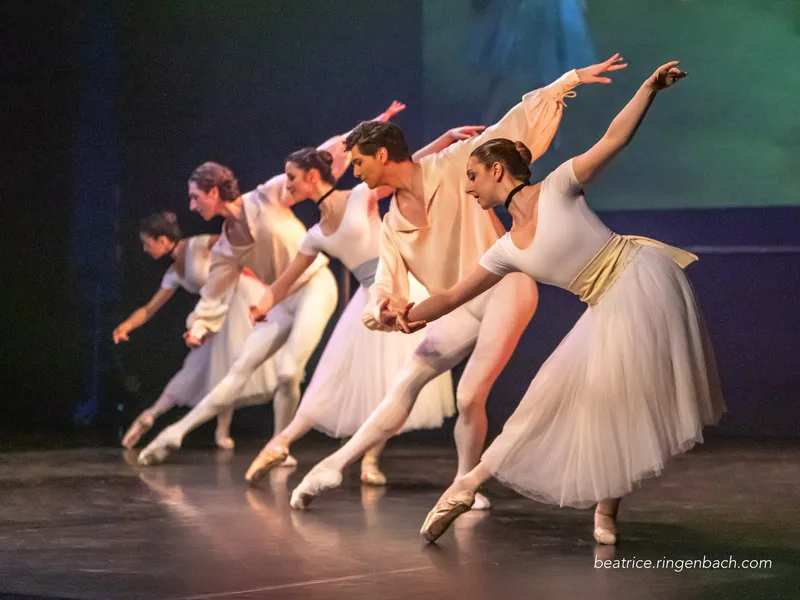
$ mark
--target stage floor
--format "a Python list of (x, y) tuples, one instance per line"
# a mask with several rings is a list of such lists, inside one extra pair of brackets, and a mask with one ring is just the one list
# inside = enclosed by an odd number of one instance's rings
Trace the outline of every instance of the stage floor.
[[(634, 600), (800, 598), (800, 442), (715, 440), (674, 461), (662, 477), (647, 482), (623, 503), (620, 515), (620, 543), (616, 548), (596, 547), (591, 537), (591, 512), (538, 505), (493, 482), (486, 488), (494, 509), (464, 514), (435, 546), (417, 537), (421, 522), (455, 471), (455, 452), (450, 446), (422, 447), (400, 439), (390, 444), (382, 466), (391, 483), (386, 489), (362, 487), (353, 468), (341, 488), (321, 496), (305, 513), (290, 509), (287, 496), (316, 458), (336, 445), (315, 443), (298, 446), (299, 469), (278, 469), (257, 488), (247, 489), (242, 476), (258, 448), (254, 445), (229, 453), (195, 449), (177, 453), (167, 465), (146, 469), (128, 466), (132, 456), (110, 447), (0, 454), (0, 598), (197, 599), (381, 599), (430, 598), (438, 600), (608, 598)], [(601, 560), (674, 560), (669, 568), (603, 567)], [(740, 568), (677, 568), (678, 561), (732, 559)], [(741, 568), (742, 561), (771, 561), (756, 568)]]

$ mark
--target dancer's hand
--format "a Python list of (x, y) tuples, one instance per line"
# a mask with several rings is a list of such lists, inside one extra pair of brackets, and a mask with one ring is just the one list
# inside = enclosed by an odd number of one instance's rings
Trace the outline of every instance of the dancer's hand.
[(132, 328), (125, 322), (123, 322), (114, 329), (112, 334), (114, 343), (118, 344), (123, 341), (129, 341), (128, 335)]
[(679, 61), (672, 61), (658, 68), (655, 72), (645, 83), (655, 90), (659, 91), (671, 86), (679, 80), (686, 76), (687, 73), (678, 68)]
[(589, 66), (576, 71), (581, 83), (598, 83), (609, 84), (612, 80), (608, 77), (600, 77), (601, 74), (615, 71), (626, 68), (628, 63), (616, 52), (613, 56), (604, 62)]
[(426, 321), (421, 321), (409, 322), (409, 312), (414, 305), (414, 302), (409, 302), (403, 310), (398, 313), (396, 317), (396, 330), (408, 334), (415, 333), (426, 326)]
[(253, 326), (254, 324), (267, 321), (267, 314), (272, 308), (274, 304), (273, 299), (273, 294), (269, 286), (265, 286), (265, 291), (262, 297), (256, 305), (251, 305), (249, 308), (250, 319)]
[(195, 349), (200, 347), (203, 344), (204, 338), (198, 338), (192, 335), (190, 331), (186, 331), (183, 335), (184, 340), (187, 347), (191, 349)]
[(379, 305), (379, 314), (378, 319), (381, 324), (387, 327), (394, 329), (396, 326), (397, 311), (389, 307), (389, 298), (385, 298)]
[(388, 121), (396, 114), (402, 111), (406, 108), (406, 105), (402, 103), (395, 100), (384, 112), (377, 116), (374, 120), (379, 121)]
[(487, 127), (480, 125), (482, 126), (463, 126), (451, 129), (446, 133), (454, 143), (455, 142), (472, 138), (477, 136)]

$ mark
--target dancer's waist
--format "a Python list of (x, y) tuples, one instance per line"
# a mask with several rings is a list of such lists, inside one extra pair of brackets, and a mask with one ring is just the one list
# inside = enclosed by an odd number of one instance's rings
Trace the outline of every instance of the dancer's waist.
[(377, 257), (363, 263), (352, 269), (353, 274), (359, 282), (362, 287), (369, 288), (374, 282), (379, 260)]
[(697, 256), (686, 251), (646, 237), (614, 234), (604, 246), (569, 285), (568, 289), (589, 305), (595, 305), (618, 278), (639, 246), (649, 246), (660, 250), (677, 264), (683, 268), (697, 260)]

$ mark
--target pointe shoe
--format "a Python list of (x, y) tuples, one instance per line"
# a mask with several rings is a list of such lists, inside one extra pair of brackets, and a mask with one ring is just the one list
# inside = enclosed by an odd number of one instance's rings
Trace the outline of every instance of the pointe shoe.
[(491, 502), (486, 496), (479, 492), (475, 492), (475, 499), (474, 503), (471, 508), (473, 510), (489, 510), (492, 506)]
[(151, 466), (163, 463), (170, 454), (181, 447), (182, 439), (172, 428), (168, 428), (163, 431), (146, 447), (142, 451), (139, 455), (138, 462), (139, 466)]
[(218, 449), (223, 450), (231, 450), (235, 449), (235, 441), (229, 436), (219, 436), (215, 435), (215, 443)]
[(387, 485), (387, 479), (383, 472), (375, 465), (370, 465), (366, 466), (362, 465), (360, 478), (361, 482), (367, 485), (379, 487)]
[(317, 465), (308, 473), (297, 487), (293, 490), (290, 501), (290, 506), (295, 509), (302, 510), (306, 509), (316, 496), (323, 491), (337, 487), (341, 484), (343, 474), (339, 471)]
[(292, 455), (288, 455), (284, 461), (279, 465), (277, 466), (284, 467), (296, 467), (298, 463), (296, 459)]
[(144, 435), (151, 429), (154, 423), (154, 418), (150, 415), (146, 413), (141, 413), (128, 429), (122, 441), (122, 446), (128, 449), (134, 448), (141, 438)]
[(265, 446), (251, 464), (247, 471), (244, 479), (251, 484), (255, 484), (267, 474), (272, 469), (284, 463), (289, 455), (287, 447), (275, 446)]
[(616, 530), (615, 518), (601, 513), (597, 513), (610, 520), (610, 525), (604, 526), (595, 526), (593, 532), (593, 537), (598, 544), (605, 545), (615, 545), (618, 540), (618, 536)]
[(475, 493), (469, 490), (463, 490), (450, 497), (439, 501), (435, 506), (428, 514), (419, 533), (430, 543), (435, 542), (449, 527), (454, 520), (462, 514), (470, 510), (475, 501)]

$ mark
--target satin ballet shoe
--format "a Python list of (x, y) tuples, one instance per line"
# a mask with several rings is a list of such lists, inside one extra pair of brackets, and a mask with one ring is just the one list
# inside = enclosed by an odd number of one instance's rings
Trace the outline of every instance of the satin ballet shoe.
[(383, 472), (379, 469), (377, 465), (374, 464), (362, 465), (360, 478), (361, 482), (367, 485), (379, 487), (387, 485), (387, 479)]
[(139, 466), (150, 466), (163, 463), (172, 452), (179, 449), (182, 443), (182, 438), (173, 428), (169, 427), (163, 431), (146, 447), (142, 451), (139, 455), (138, 462)]
[(133, 449), (140, 440), (153, 426), (155, 419), (150, 415), (146, 413), (141, 413), (129, 428), (122, 440), (122, 446), (128, 449)]
[(611, 520), (611, 526), (595, 526), (593, 532), (593, 537), (598, 544), (605, 545), (615, 545), (618, 541), (618, 536), (616, 530), (616, 519), (610, 515), (608, 515), (601, 513), (596, 513)]
[(251, 464), (247, 471), (245, 478), (250, 484), (255, 484), (265, 476), (272, 469), (284, 463), (289, 455), (288, 448), (281, 446), (265, 446)]
[(231, 437), (226, 435), (222, 436), (215, 435), (215, 443), (218, 449), (223, 450), (231, 450), (235, 449), (235, 441)]
[(454, 520), (462, 514), (470, 510), (475, 501), (475, 493), (469, 490), (463, 490), (450, 497), (439, 501), (435, 506), (428, 514), (419, 533), (430, 543), (435, 542), (449, 527)]
[(311, 470), (303, 479), (299, 485), (293, 490), (290, 501), (290, 506), (298, 510), (302, 510), (306, 509), (316, 496), (322, 492), (340, 486), (342, 479), (342, 472), (318, 465)]

